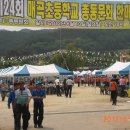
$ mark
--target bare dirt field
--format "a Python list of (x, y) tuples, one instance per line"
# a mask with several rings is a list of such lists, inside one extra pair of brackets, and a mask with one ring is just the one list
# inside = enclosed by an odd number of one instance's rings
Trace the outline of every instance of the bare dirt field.
[[(100, 95), (99, 88), (93, 87), (80, 87), (74, 86), (73, 89), (72, 94), (72, 98), (65, 98), (64, 94), (62, 97), (58, 97), (55, 95), (47, 95), (46, 99), (44, 101), (44, 109), (45, 111), (43, 124), (44, 126), (43, 130), (130, 130), (130, 107), (129, 98), (122, 98), (118, 97), (118, 101), (117, 106), (115, 106), (111, 105), (110, 99), (110, 95)], [(12, 110), (7, 108), (7, 97), (6, 99), (3, 103), (0, 98), (0, 130), (13, 130), (13, 117)], [(31, 118), (29, 122), (29, 130), (37, 130), (37, 129), (33, 127), (33, 99), (30, 103), (30, 106)], [(108, 117), (109, 115), (109, 120), (105, 117)]]

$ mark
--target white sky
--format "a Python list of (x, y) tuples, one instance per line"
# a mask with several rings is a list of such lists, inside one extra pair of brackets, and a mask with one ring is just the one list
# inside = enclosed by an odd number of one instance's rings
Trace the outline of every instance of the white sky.
[(39, 28), (33, 27), (20, 27), (16, 26), (18, 27), (14, 26), (0, 26), (0, 30), (4, 30), (2, 29), (6, 30), (13, 31), (21, 31), (19, 30), (24, 29), (37, 30), (41, 30), (45, 28), (41, 28), (37, 27)]

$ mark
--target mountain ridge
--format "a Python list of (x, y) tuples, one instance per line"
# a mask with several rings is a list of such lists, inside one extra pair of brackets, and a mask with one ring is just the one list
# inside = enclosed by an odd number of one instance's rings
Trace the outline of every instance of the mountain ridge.
[(5, 56), (26, 55), (37, 54), (46, 52), (61, 49), (59, 48), (63, 49), (67, 46), (66, 45), (71, 43), (75, 45), (76, 47), (80, 48), (85, 51), (114, 51), (126, 49), (130, 49), (130, 30), (97, 30), (77, 29), (58, 29), (32, 30), (24, 29), (20, 31), (12, 31), (0, 30), (0, 56)]

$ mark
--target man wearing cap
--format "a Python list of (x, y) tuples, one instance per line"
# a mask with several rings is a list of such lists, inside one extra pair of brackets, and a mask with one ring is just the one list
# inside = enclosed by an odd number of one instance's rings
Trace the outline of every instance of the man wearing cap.
[(42, 83), (39, 81), (37, 81), (36, 84), (36, 90), (35, 88), (32, 92), (32, 97), (34, 100), (34, 112), (33, 110), (34, 114), (34, 119), (33, 117), (34, 121), (34, 128), (38, 128), (36, 127), (40, 128), (43, 128), (42, 123), (44, 115), (44, 107), (43, 98), (47, 97), (46, 96), (46, 93), (44, 89), (42, 89)]
[(31, 98), (31, 94), (29, 90), (30, 89), (28, 89), (24, 87), (25, 84), (22, 80), (21, 82), (20, 80), (19, 85), (20, 88), (16, 91), (15, 96), (15, 103), (14, 105), (16, 112), (15, 127), (16, 127), (15, 130), (20, 130), (20, 122), (21, 116), (22, 114), (23, 122), (23, 130), (27, 130), (28, 124), (29, 117), (28, 119), (29, 109), (28, 111), (29, 103)]

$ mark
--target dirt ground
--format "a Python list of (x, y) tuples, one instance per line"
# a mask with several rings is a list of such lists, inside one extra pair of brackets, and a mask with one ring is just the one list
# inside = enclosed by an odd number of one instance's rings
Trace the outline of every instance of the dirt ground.
[[(80, 87), (74, 86), (72, 92), (72, 98), (65, 98), (64, 94), (62, 97), (58, 97), (55, 95), (47, 95), (46, 99), (44, 101), (44, 108), (45, 112), (43, 124), (44, 126), (43, 130), (130, 130), (130, 107), (129, 98), (122, 98), (118, 97), (118, 101), (117, 106), (115, 106), (111, 105), (110, 99), (110, 95), (100, 95), (100, 93), (99, 88), (93, 87)], [(7, 108), (7, 97), (6, 99), (3, 103), (0, 98), (0, 130), (13, 130), (13, 117), (12, 110)], [(30, 105), (31, 118), (29, 122), (29, 130), (35, 130), (37, 129), (33, 127), (33, 100), (32, 102), (31, 100)], [(111, 119), (107, 120), (106, 121), (106, 116), (112, 117)], [(116, 119), (120, 117), (120, 121)], [(126, 120), (123, 118), (127, 118)]]

